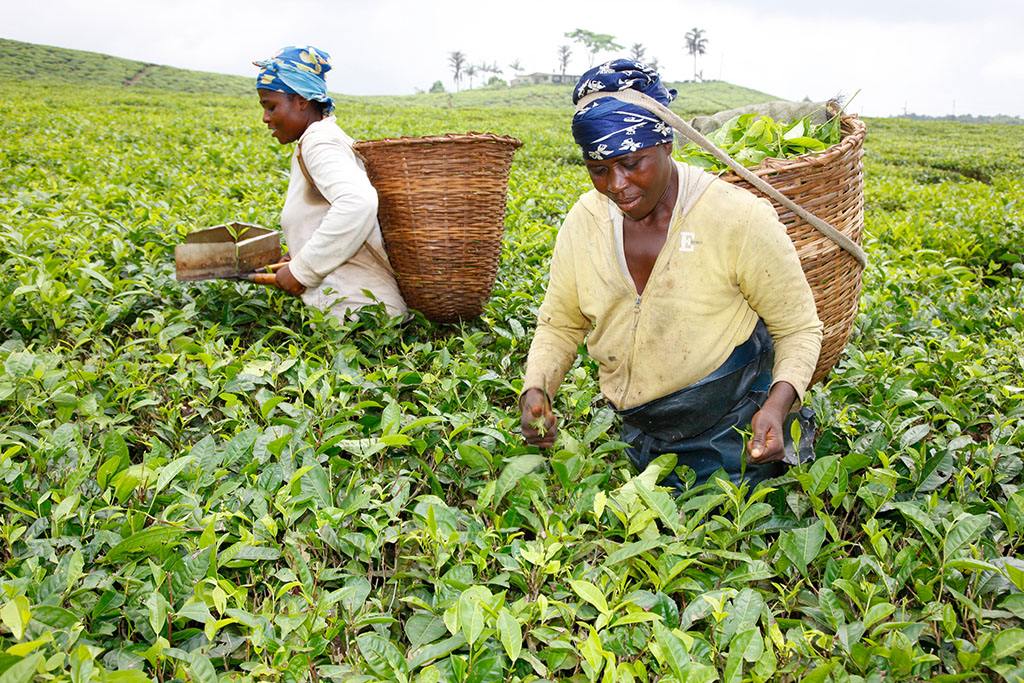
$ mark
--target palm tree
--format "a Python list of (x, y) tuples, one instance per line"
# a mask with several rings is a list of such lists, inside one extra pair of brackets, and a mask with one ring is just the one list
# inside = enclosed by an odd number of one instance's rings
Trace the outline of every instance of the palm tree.
[(558, 57), (561, 74), (564, 77), (571, 55), (571, 47), (568, 45), (561, 45), (558, 49)]
[(517, 57), (509, 64), (509, 68), (515, 72), (519, 72), (523, 71), (523, 69), (520, 61)]
[(473, 79), (477, 73), (480, 68), (472, 64), (465, 67), (464, 71), (469, 80), (470, 85), (469, 86), (471, 90), (473, 87)]
[(685, 34), (686, 44), (689, 54), (693, 55), (694, 61), (694, 81), (698, 80), (697, 63), (697, 56), (705, 54), (708, 40), (704, 36), (705, 30), (695, 27)]
[(461, 80), (466, 59), (466, 55), (460, 51), (454, 51), (449, 54), (449, 58), (448, 60), (453, 72), (453, 79), (455, 83), (457, 91), (458, 91)]
[(640, 43), (634, 43), (630, 49), (631, 57), (634, 61), (639, 62), (644, 62), (645, 52), (646, 54), (646, 48)]

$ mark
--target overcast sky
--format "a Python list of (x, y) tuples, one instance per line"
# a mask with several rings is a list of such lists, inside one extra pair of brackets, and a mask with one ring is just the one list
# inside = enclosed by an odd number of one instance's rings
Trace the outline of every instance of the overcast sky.
[[(705, 30), (709, 48), (697, 64), (706, 78), (717, 78), (789, 99), (820, 98), (860, 91), (851, 108), (867, 115), (891, 115), (906, 111), (935, 115), (956, 113), (1024, 115), (1024, 3), (1019, 0), (862, 0), (853, 3), (789, 0), (768, 3), (752, 0), (611, 2), (602, 0), (488, 2), (484, 0), (295, 0), (138, 0), (38, 1), (0, 0), (0, 37), (100, 52), (179, 67), (255, 76), (251, 60), (268, 57), (285, 44), (312, 44), (331, 52), (335, 68), (327, 78), (331, 91), (354, 94), (407, 94), (441, 79), (452, 88), (447, 56), (453, 49), (465, 52), (472, 63), (497, 62), (511, 78), (508, 64), (518, 58), (526, 71), (555, 71), (557, 46), (570, 43), (563, 34), (576, 28), (611, 34), (625, 47), (640, 41), (660, 61), (662, 75), (672, 81), (692, 77), (694, 63), (685, 50), (684, 32), (695, 26)], [(582, 49), (574, 44), (570, 73), (580, 73), (590, 64)]]

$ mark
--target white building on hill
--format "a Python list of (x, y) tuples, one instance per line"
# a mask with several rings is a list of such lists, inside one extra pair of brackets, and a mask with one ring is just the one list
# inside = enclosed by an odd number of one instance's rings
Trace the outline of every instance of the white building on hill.
[(580, 77), (580, 75), (544, 73), (537, 72), (537, 73), (518, 75), (511, 79), (511, 87), (530, 85), (547, 84), (574, 85)]

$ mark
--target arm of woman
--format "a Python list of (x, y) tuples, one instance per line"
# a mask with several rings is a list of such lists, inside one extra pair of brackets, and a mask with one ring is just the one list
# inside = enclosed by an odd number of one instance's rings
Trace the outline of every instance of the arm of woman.
[(311, 288), (318, 286), (328, 274), (350, 259), (361, 247), (370, 235), (375, 224), (378, 204), (377, 194), (363, 170), (359, 165), (351, 148), (340, 140), (309, 135), (303, 142), (301, 152), (306, 168), (319, 191), (330, 204), (330, 208), (317, 229), (299, 253), (294, 255), (286, 271), (304, 286)]
[(768, 399), (752, 420), (753, 435), (749, 447), (752, 460), (759, 463), (779, 460), (784, 456), (782, 426), (784, 418), (795, 401), (802, 401), (816, 365), (821, 348), (822, 324), (818, 318), (812, 292), (801, 267), (796, 251), (773, 207), (767, 200), (758, 199), (751, 207), (747, 237), (738, 255), (737, 269), (740, 288), (750, 305), (764, 321), (773, 340), (775, 351), (772, 384)]
[(569, 226), (572, 217), (571, 213), (557, 236), (551, 263), (549, 281), (544, 300), (538, 312), (538, 323), (529, 353), (520, 401), (521, 425), (525, 439), (530, 444), (548, 447), (553, 444), (557, 431), (557, 424), (552, 411), (550, 399), (557, 391), (566, 373), (576, 357), (578, 346), (590, 329), (590, 323), (580, 310), (573, 255), (573, 246)]

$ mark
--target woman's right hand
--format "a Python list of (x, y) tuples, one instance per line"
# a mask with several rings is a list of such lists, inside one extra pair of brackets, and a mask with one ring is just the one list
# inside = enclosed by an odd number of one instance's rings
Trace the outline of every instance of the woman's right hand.
[(306, 288), (291, 273), (289, 263), (284, 263), (286, 264), (276, 270), (275, 278), (277, 287), (283, 291), (294, 296), (299, 296), (304, 293)]
[(521, 429), (527, 444), (548, 448), (553, 445), (557, 434), (557, 420), (553, 413), (550, 402), (544, 392), (537, 388), (530, 388), (520, 397), (521, 421)]

